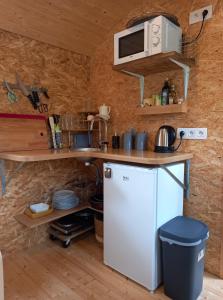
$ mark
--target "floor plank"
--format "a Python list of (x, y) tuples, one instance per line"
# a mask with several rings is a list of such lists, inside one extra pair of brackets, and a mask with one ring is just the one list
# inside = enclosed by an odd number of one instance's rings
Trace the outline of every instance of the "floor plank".
[[(153, 295), (144, 288), (103, 264), (103, 252), (102, 248), (96, 241), (93, 235), (72, 244), (68, 249), (62, 248), (60, 244), (50, 241), (45, 244), (39, 246), (4, 258), (5, 294), (5, 300), (105, 300), (165, 300), (169, 299), (163, 293), (162, 287), (157, 290)], [(209, 274), (205, 274), (204, 284), (204, 288), (199, 300), (218, 300), (223, 299), (223, 281)]]

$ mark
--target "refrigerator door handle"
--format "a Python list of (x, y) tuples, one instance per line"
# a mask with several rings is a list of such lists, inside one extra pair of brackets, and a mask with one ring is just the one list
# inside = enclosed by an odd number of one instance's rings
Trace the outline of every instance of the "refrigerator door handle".
[(110, 168), (105, 168), (104, 174), (105, 176), (105, 178), (111, 178), (112, 169)]

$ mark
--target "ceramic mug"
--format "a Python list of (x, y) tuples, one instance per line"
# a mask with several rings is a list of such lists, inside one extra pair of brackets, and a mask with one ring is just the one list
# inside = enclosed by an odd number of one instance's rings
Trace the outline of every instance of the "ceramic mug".
[(140, 132), (142, 133), (137, 133), (136, 135), (136, 139), (135, 144), (136, 150), (141, 151), (147, 150), (146, 149), (147, 145), (148, 135), (146, 132)]
[(133, 136), (131, 131), (128, 131), (124, 133), (123, 138), (123, 147), (125, 151), (129, 151), (133, 149)]
[(107, 106), (104, 104), (100, 106), (99, 109), (99, 115), (104, 116), (109, 116), (111, 108), (109, 107), (111, 106)]

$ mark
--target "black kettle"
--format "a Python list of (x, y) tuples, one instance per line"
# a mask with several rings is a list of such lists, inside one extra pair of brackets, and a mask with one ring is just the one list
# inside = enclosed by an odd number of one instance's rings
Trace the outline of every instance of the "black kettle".
[(173, 145), (176, 139), (176, 132), (174, 128), (170, 126), (166, 125), (164, 125), (160, 127), (156, 135), (155, 144), (155, 152), (164, 153), (168, 153), (173, 152), (179, 148), (175, 149)]

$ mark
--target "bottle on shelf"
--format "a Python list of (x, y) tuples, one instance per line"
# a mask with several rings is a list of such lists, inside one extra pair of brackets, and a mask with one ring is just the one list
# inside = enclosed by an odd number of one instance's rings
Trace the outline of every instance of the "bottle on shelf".
[(173, 104), (178, 104), (177, 93), (176, 92), (176, 88), (174, 84), (171, 84), (170, 89), (170, 94), (173, 100)]
[(55, 115), (53, 115), (54, 123), (54, 127), (55, 135), (56, 145), (58, 149), (62, 148), (63, 147), (62, 144), (62, 132), (59, 124), (60, 120), (60, 115), (53, 114)]
[(161, 105), (167, 105), (169, 104), (169, 100), (170, 88), (168, 79), (166, 79), (164, 83), (164, 85), (161, 92)]

